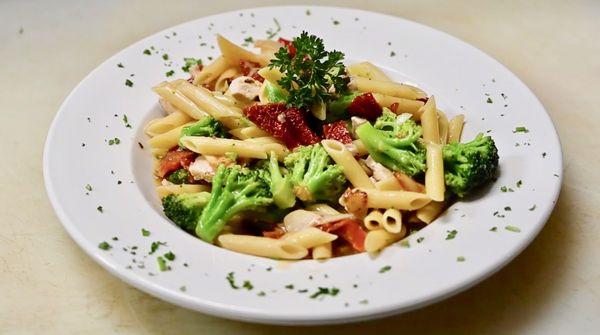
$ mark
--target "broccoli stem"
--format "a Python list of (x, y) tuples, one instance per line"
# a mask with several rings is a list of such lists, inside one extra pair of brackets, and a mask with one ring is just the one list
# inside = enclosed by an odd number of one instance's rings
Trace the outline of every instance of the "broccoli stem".
[(281, 172), (277, 158), (273, 150), (270, 154), (269, 165), (269, 169), (271, 180), (270, 184), (274, 202), (279, 208), (289, 208), (295, 206), (295, 196), (293, 191), (293, 187), (289, 176), (283, 176)]

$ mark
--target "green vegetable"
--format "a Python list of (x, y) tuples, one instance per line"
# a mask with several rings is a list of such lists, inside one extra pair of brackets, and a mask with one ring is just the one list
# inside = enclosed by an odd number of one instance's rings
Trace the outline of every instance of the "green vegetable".
[(186, 169), (182, 168), (171, 173), (167, 178), (168, 181), (172, 183), (177, 185), (189, 183), (189, 182), (191, 175)]
[(498, 156), (497, 149), (493, 140), (491, 137), (480, 134), (471, 142), (463, 143), (450, 143), (443, 148), (443, 154), (445, 177), (445, 182), (448, 189), (459, 197), (463, 197), (478, 187), (493, 179), (498, 167)]
[(220, 164), (213, 179), (212, 190), (208, 203), (202, 212), (200, 219), (195, 229), (196, 235), (206, 241), (211, 242), (233, 216), (241, 212), (248, 211), (254, 211), (262, 209), (273, 202), (268, 181), (265, 177), (265, 173), (255, 170), (250, 170), (237, 165), (229, 167)]
[(167, 266), (165, 259), (161, 256), (158, 256), (157, 259), (157, 263), (160, 271), (166, 271), (171, 269)]
[(287, 92), (268, 81), (265, 81), (264, 86), (264, 92), (268, 102), (275, 103), (282, 102), (286, 102), (287, 99), (289, 94)]
[(347, 109), (353, 101), (360, 93), (347, 93), (342, 95), (335, 100), (333, 100), (327, 103), (327, 113), (325, 123), (329, 123), (334, 122), (341, 119), (348, 119), (350, 118), (348, 114)]
[(98, 247), (103, 250), (108, 250), (112, 248), (112, 246), (108, 243), (106, 241), (102, 241), (104, 242), (99, 243)]
[(338, 51), (325, 52), (323, 40), (306, 32), (302, 32), (301, 36), (294, 38), (292, 44), (296, 50), (295, 54), (291, 55), (288, 48), (283, 47), (278, 50), (270, 64), (270, 68), (278, 68), (283, 74), (283, 78), (278, 81), (279, 85), (291, 94), (287, 97), (287, 104), (303, 109), (309, 110), (313, 104), (322, 102), (326, 103), (337, 98), (337, 94), (347, 92), (348, 79), (343, 61), (344, 54)]
[(202, 65), (202, 61), (201, 59), (189, 58), (184, 58), (185, 65), (181, 69), (185, 72), (189, 72), (190, 67), (197, 65)]
[(185, 127), (181, 130), (180, 139), (186, 136), (197, 136), (216, 137), (225, 138), (225, 131), (221, 124), (214, 118), (209, 116), (205, 116), (193, 124)]
[(420, 174), (424, 172), (426, 168), (426, 152), (419, 140), (423, 131), (420, 126), (410, 119), (398, 124), (398, 116), (387, 109), (384, 109), (383, 114), (376, 121), (374, 126), (369, 123), (365, 123), (359, 126), (356, 130), (357, 135), (361, 139), (372, 158), (377, 162), (394, 171), (400, 171), (412, 177)]
[(283, 175), (279, 166), (279, 163), (274, 152), (271, 152), (268, 167), (270, 175), (270, 189), (273, 196), (273, 202), (280, 208), (289, 208), (294, 206), (296, 201), (292, 183), (289, 175)]
[(336, 296), (340, 291), (338, 288), (334, 287), (330, 288), (324, 287), (318, 287), (318, 290), (312, 294), (310, 296), (311, 299), (315, 299), (323, 295), (327, 295)]
[(324, 201), (330, 202), (336, 201), (344, 189), (346, 182), (342, 167), (333, 163), (331, 159), (323, 147), (319, 144), (308, 146), (302, 146), (297, 148), (290, 154), (284, 160), (285, 165), (291, 174), (291, 180), (294, 188), (294, 192), (298, 198), (305, 202)]
[(210, 197), (210, 193), (206, 192), (201, 192), (197, 193), (186, 193), (177, 195), (173, 194), (169, 195), (162, 200), (165, 215), (180, 227), (187, 231), (193, 231), (195, 230), (203, 210), (209, 201)]

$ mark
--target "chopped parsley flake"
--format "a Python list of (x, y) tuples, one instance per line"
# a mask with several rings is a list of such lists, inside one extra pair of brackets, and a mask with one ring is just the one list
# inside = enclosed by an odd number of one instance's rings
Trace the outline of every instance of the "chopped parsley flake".
[(308, 289), (300, 289), (296, 292), (303, 294), (303, 293), (307, 293), (308, 291)]
[(518, 180), (520, 181), (517, 181), (516, 185), (519, 189), (521, 187), (523, 183), (522, 180)]
[(387, 265), (385, 266), (383, 266), (379, 271), (379, 273), (383, 273), (387, 272), (391, 270), (391, 266)]
[(275, 18), (273, 18), (273, 20), (275, 24), (276, 27), (275, 30), (269, 28), (266, 33), (267, 35), (267, 39), (271, 39), (275, 36), (281, 31), (281, 27), (277, 19)]
[(490, 104), (494, 102), (492, 100), (489, 96), (486, 101), (486, 102)]
[(359, 304), (365, 305), (368, 304), (369, 301), (366, 299), (362, 299), (364, 300), (359, 301)]
[(237, 289), (241, 288), (235, 284), (235, 273), (233, 272), (229, 272), (226, 277), (226, 279), (230, 285), (232, 287), (230, 288)]
[(156, 242), (152, 242), (151, 246), (151, 250), (150, 250), (149, 254), (152, 254), (157, 251), (161, 244), (162, 245), (166, 245), (166, 243), (165, 242), (155, 241)]
[(102, 249), (103, 250), (108, 250), (112, 248), (112, 247), (108, 242), (104, 241), (100, 243), (99, 242), (98, 248)]
[(399, 243), (401, 247), (408, 248), (410, 248), (410, 243), (408, 239), (404, 239)]
[(189, 58), (184, 58), (185, 65), (181, 69), (185, 72), (189, 72), (190, 67), (197, 65), (202, 65), (202, 63), (201, 59)]
[(171, 70), (165, 73), (166, 77), (170, 77), (174, 75), (175, 71), (174, 73), (174, 70)]
[(456, 260), (458, 261), (456, 262), (464, 262), (466, 260), (465, 257), (462, 256), (458, 256)]
[(117, 145), (121, 143), (120, 139), (115, 137), (114, 139), (109, 139), (108, 141), (108, 145)]
[(151, 55), (151, 51), (149, 49), (145, 49), (143, 52), (143, 54), (147, 55)]
[(127, 128), (131, 128), (131, 126), (128, 121), (128, 118), (126, 114), (124, 114), (123, 117), (123, 121), (125, 125)]
[(305, 13), (308, 17), (309, 16), (311, 15), (311, 11), (307, 9)]
[(425, 238), (424, 237), (420, 237), (416, 239), (417, 243), (421, 243)]
[(92, 191), (92, 186), (90, 184), (86, 184), (85, 187), (86, 190), (90, 192)]
[(129, 79), (126, 79), (125, 84), (126, 86), (131, 87), (133, 86), (133, 82)]
[(332, 24), (333, 23), (334, 25), (338, 25), (341, 23), (337, 20), (333, 20)]
[(545, 158), (547, 155), (547, 153), (545, 152), (542, 153), (542, 158)]
[(312, 299), (315, 299), (321, 296), (329, 295), (332, 296), (336, 296), (340, 291), (339, 289), (334, 287), (330, 288), (324, 287), (318, 287), (318, 290), (314, 293), (310, 295), (311, 300)]
[(506, 186), (503, 186), (500, 188), (501, 192), (507, 192), (507, 190), (508, 190)]
[(117, 238), (116, 236), (111, 239), (114, 241), (118, 241), (118, 236)]
[(140, 149), (144, 149), (144, 147), (142, 143), (140, 142), (138, 142), (138, 147), (139, 145)]
[(533, 206), (529, 208), (529, 211), (534, 211), (536, 208), (536, 204), (533, 205)]
[(390, 57), (393, 57), (397, 54), (393, 51), (390, 52)]
[(174, 261), (176, 257), (175, 254), (170, 251), (168, 252), (163, 255), (165, 259), (169, 260), (170, 261)]
[(101, 213), (103, 213), (103, 207), (102, 206), (98, 206), (97, 208), (97, 212), (98, 211)]
[(491, 230), (488, 231), (497, 232), (497, 227), (495, 226), (489, 229)]
[(243, 283), (242, 287), (250, 291), (250, 289), (251, 291), (254, 287), (250, 281), (246, 280)]
[(166, 261), (162, 256), (158, 256), (157, 259), (157, 263), (160, 271), (167, 271), (171, 269), (169, 268), (171, 267), (167, 266)]
[(529, 131), (526, 127), (522, 126), (518, 126), (518, 128), (517, 126), (513, 132), (514, 133), (528, 133)]
[(141, 230), (142, 236), (146, 237), (150, 236), (151, 232), (150, 231), (143, 228)]
[(514, 232), (516, 233), (521, 232), (521, 229), (515, 226), (509, 225), (504, 228), (508, 231)]
[(122, 68), (124, 68), (124, 65), (122, 63), (118, 63), (117, 66), (117, 67)]
[(169, 55), (167, 54), (163, 54), (162, 57), (162, 59), (166, 61), (167, 60), (169, 59)]
[(509, 206), (507, 206), (503, 208), (505, 209), (503, 210), (507, 211), (511, 211), (513, 209)]
[(244, 44), (243, 42), (242, 46), (248, 46), (252, 43), (254, 43), (254, 41), (253, 37), (249, 36), (244, 39)]
[(178, 289), (182, 292), (186, 292), (187, 290), (186, 286), (182, 286)]
[(456, 236), (458, 232), (457, 230), (453, 230), (451, 231), (447, 231), (448, 234), (447, 235), (445, 239), (448, 240), (454, 239)]
[(266, 296), (266, 293), (263, 291), (261, 291), (257, 293), (257, 296), (262, 297)]
[(284, 286), (286, 289), (290, 289), (290, 290), (294, 289), (294, 285), (293, 284), (289, 284)]
[(267, 273), (268, 272), (272, 271), (272, 267), (267, 267), (269, 268), (266, 268)]

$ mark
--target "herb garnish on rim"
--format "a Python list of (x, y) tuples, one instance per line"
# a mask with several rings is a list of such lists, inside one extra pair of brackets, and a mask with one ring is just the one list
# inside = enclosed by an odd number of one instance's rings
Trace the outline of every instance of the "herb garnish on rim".
[(346, 74), (345, 67), (342, 61), (345, 55), (339, 51), (325, 51), (322, 39), (303, 31), (300, 36), (295, 38), (292, 43), (294, 49), (284, 47), (280, 48), (275, 55), (275, 59), (271, 60), (270, 67), (277, 68), (283, 73), (283, 77), (277, 82), (290, 93), (287, 99), (287, 104), (302, 109), (310, 109), (312, 104), (331, 101), (337, 95), (346, 91), (349, 79)]

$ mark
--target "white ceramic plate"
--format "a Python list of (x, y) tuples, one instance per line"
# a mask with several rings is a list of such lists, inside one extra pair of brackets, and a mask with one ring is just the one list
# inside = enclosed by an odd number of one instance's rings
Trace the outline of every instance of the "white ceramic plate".
[[(276, 324), (314, 324), (347, 322), (379, 317), (409, 310), (440, 300), (470, 287), (498, 270), (523, 250), (540, 231), (552, 210), (561, 186), (562, 159), (559, 141), (549, 116), (531, 91), (505, 67), (475, 48), (449, 35), (403, 19), (369, 12), (340, 8), (299, 6), (248, 9), (206, 17), (165, 30), (134, 44), (107, 60), (82, 81), (64, 102), (50, 129), (45, 148), (44, 172), (47, 191), (58, 216), (74, 240), (95, 260), (112, 273), (128, 283), (155, 296), (178, 305), (221, 317)], [(180, 69), (183, 57), (216, 57), (215, 34), (220, 33), (241, 44), (246, 37), (265, 38), (267, 31), (278, 32), (275, 20), (282, 26), (277, 35), (290, 38), (305, 30), (323, 37), (327, 48), (342, 50), (349, 61), (368, 60), (386, 69), (394, 78), (414, 83), (436, 96), (439, 106), (450, 116), (464, 112), (467, 121), (462, 138), (469, 139), (479, 132), (491, 133), (499, 148), (501, 171), (499, 179), (475, 198), (457, 203), (431, 225), (408, 238), (411, 247), (392, 246), (376, 257), (361, 254), (319, 262), (310, 260), (286, 263), (234, 253), (208, 244), (183, 232), (164, 217), (152, 183), (150, 152), (137, 144), (146, 142), (141, 128), (148, 120), (160, 114), (156, 97), (149, 88), (166, 78), (164, 73), (175, 70), (173, 78), (186, 76)], [(155, 257), (169, 251), (177, 254), (170, 271), (159, 272)], [(309, 297), (321, 287), (338, 288), (339, 294), (315, 299)], [(233, 289), (226, 278), (232, 272), (238, 286), (247, 280), (253, 284), (253, 289)], [(154, 241), (166, 242), (153, 255), (148, 254)], [(107, 252), (97, 247), (105, 240), (113, 247)], [(447, 231), (457, 230), (455, 239), (446, 239)], [(513, 132), (519, 126), (526, 126), (529, 132)], [(119, 144), (107, 144), (114, 137), (121, 139)], [(151, 236), (142, 236), (142, 228), (150, 230)], [(390, 270), (380, 274), (380, 268), (390, 265)], [(124, 113), (132, 127), (128, 128), (123, 120)], [(505, 227), (516, 227), (520, 232), (510, 231)], [(132, 88), (125, 85), (127, 79), (133, 83)]]

